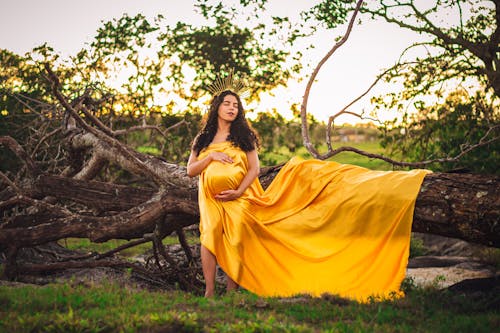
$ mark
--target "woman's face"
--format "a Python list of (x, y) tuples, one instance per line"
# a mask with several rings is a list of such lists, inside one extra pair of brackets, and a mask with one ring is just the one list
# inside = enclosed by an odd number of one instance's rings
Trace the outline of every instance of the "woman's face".
[(223, 120), (229, 122), (231, 122), (235, 120), (238, 114), (238, 101), (236, 97), (232, 95), (229, 94), (224, 97), (223, 101), (219, 107), (218, 110), (218, 116), (219, 120)]

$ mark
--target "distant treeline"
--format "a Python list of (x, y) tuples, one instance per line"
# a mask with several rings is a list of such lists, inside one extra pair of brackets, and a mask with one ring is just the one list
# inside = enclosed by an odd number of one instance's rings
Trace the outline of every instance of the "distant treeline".
[[(202, 122), (202, 116), (198, 113), (187, 112), (180, 114), (165, 114), (155, 117), (165, 129), (182, 121), (186, 123), (169, 132), (167, 139), (163, 138), (153, 131), (145, 133), (131, 133), (128, 138), (128, 143), (138, 147), (144, 151), (159, 155), (171, 162), (182, 163), (186, 161), (189, 155), (190, 146), (196, 134), (200, 130)], [(271, 152), (275, 152), (284, 148), (293, 153), (299, 148), (303, 146), (301, 131), (301, 124), (299, 119), (287, 119), (275, 112), (262, 112), (254, 119), (250, 120), (252, 127), (258, 132), (261, 145), (259, 151), (262, 156)], [(337, 127), (332, 138), (333, 142), (364, 142), (378, 140), (379, 130), (372, 123), (354, 125), (346, 124)], [(312, 119), (309, 125), (311, 138), (314, 142), (323, 143), (325, 135), (326, 123)], [(129, 122), (138, 122), (132, 118), (124, 118), (121, 125), (125, 127), (133, 125)]]

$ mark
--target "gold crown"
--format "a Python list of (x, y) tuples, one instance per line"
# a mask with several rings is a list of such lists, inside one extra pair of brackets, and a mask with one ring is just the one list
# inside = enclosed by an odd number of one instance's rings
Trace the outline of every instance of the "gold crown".
[(214, 96), (217, 96), (223, 92), (228, 90), (233, 92), (240, 96), (240, 98), (247, 98), (250, 94), (250, 89), (246, 85), (246, 84), (243, 80), (234, 78), (234, 69), (231, 69), (227, 77), (222, 78), (218, 75), (216, 80), (207, 88)]

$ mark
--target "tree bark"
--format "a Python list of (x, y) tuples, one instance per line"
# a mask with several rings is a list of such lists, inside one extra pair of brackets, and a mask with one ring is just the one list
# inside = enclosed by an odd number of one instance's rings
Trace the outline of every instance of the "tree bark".
[(482, 175), (445, 173), (434, 173), (426, 176), (420, 190), (415, 206), (412, 230), (418, 232), (429, 233), (456, 238), (489, 246), (500, 247), (500, 178)]

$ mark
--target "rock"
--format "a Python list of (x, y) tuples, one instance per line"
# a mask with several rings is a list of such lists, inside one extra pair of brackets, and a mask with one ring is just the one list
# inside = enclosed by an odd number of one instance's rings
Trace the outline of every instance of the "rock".
[(500, 275), (496, 275), (496, 276), (484, 278), (472, 279), (466, 279), (453, 285), (448, 288), (448, 290), (455, 292), (467, 293), (476, 292), (490, 292), (493, 290), (497, 290), (497, 295), (499, 295), (498, 292), (500, 292)]
[(418, 268), (408, 268), (407, 271), (406, 277), (412, 280), (415, 284), (415, 285), (423, 287), (432, 286), (440, 289), (445, 288), (467, 279), (487, 278), (495, 276), (494, 274), (490, 269), (472, 270), (466, 269), (454, 266), (442, 267)]
[(486, 279), (494, 278), (497, 274), (497, 269), (490, 264), (484, 262), (481, 254), (487, 248), (481, 245), (473, 244), (457, 239), (427, 234), (413, 233), (414, 237), (421, 239), (427, 255), (418, 257), (410, 258), (408, 264), (406, 277), (411, 279), (418, 286), (433, 286), (441, 289), (455, 285), (465, 280)]
[(472, 259), (468, 257), (450, 256), (420, 256), (418, 257), (410, 258), (407, 268), (417, 268), (440, 267), (446, 267), (453, 266), (466, 263)]
[(484, 246), (476, 244), (469, 243), (465, 241), (458, 239), (429, 234), (417, 233), (413, 233), (414, 237), (421, 239), (426, 250), (426, 255), (447, 256), (464, 256), (471, 257), (477, 255)]
[(464, 296), (481, 311), (493, 310), (498, 313), (498, 309), (500, 309), (500, 276), (498, 273), (496, 276), (487, 278), (469, 279), (464, 280), (447, 288), (442, 292), (450, 292), (455, 295), (459, 299), (463, 299)]

